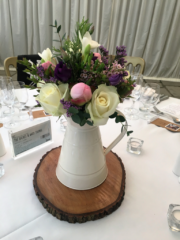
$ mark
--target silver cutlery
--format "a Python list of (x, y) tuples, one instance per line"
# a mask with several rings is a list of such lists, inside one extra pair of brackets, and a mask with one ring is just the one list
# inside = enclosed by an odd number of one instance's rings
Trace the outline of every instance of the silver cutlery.
[(158, 102), (156, 103), (158, 104), (162, 101), (166, 100), (170, 97), (169, 96), (165, 96), (163, 93), (161, 96), (160, 94), (160, 98)]
[(23, 106), (25, 107), (21, 110), (24, 111), (28, 111), (30, 108), (31, 110), (37, 108), (34, 106), (30, 107), (32, 106)]
[(156, 109), (158, 108), (154, 106), (153, 109), (154, 107), (155, 112), (152, 111), (152, 113), (164, 116), (169, 116), (175, 123), (180, 124), (180, 118), (178, 118), (170, 114), (162, 112), (158, 109)]

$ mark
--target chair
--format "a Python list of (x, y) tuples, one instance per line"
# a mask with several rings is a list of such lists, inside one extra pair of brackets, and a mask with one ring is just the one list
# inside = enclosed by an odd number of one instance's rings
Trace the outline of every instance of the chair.
[(124, 59), (128, 62), (126, 63), (125, 64), (126, 67), (131, 64), (133, 65), (133, 67), (132, 74), (135, 70), (135, 67), (139, 65), (140, 65), (140, 73), (143, 74), (145, 65), (145, 62), (143, 58), (138, 57), (126, 56)]
[(35, 65), (37, 62), (37, 60), (41, 60), (41, 57), (39, 55), (35, 54), (33, 55), (20, 55), (17, 57), (10, 57), (6, 59), (5, 58), (4, 65), (5, 71), (7, 76), (12, 76), (10, 75), (9, 66), (12, 65), (16, 68), (17, 74), (17, 80), (25, 82), (26, 85), (28, 85), (32, 83), (31, 81), (26, 78), (29, 78), (29, 74), (25, 73), (24, 71), (26, 68), (27, 67), (21, 64), (17, 63), (18, 60), (23, 60), (23, 58), (25, 58), (32, 61)]
[(11, 77), (13, 75), (10, 74), (9, 67), (11, 64), (15, 69), (16, 67), (16, 72), (17, 70), (17, 57), (8, 57), (10, 58), (6, 58), (4, 61), (4, 68), (7, 76)]

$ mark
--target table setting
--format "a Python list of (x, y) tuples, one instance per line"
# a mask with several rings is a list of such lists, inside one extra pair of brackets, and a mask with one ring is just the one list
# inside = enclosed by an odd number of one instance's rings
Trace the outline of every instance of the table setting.
[[(130, 74), (124, 67), (125, 46), (117, 47), (115, 60), (109, 60), (107, 50), (97, 42), (93, 41), (91, 35), (94, 30), (88, 22), (83, 19), (76, 32), (77, 38), (71, 41), (63, 37), (59, 39), (60, 49), (53, 49), (54, 55), (48, 48), (38, 55), (42, 58), (37, 65), (33, 64), (26, 59), (18, 61), (28, 68), (24, 71), (30, 74), (30, 80), (34, 83), (26, 86), (22, 82), (18, 83), (4, 77), (0, 78), (1, 99), (0, 158), (0, 239), (6, 240), (17, 239), (37, 240), (56, 239), (119, 239), (179, 239), (180, 225), (180, 154), (179, 149), (180, 133), (180, 100), (160, 94), (160, 86), (155, 83), (144, 83), (142, 74), (134, 73)], [(56, 21), (52, 26), (60, 34), (61, 28)], [(91, 49), (99, 47), (100, 53), (92, 53)], [(71, 64), (72, 59), (76, 59), (76, 63)]]

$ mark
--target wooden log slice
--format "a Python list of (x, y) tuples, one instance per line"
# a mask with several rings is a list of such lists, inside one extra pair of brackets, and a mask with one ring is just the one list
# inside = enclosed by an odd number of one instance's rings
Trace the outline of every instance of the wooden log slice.
[(77, 222), (82, 223), (87, 221), (99, 219), (104, 217), (110, 214), (118, 208), (123, 200), (125, 191), (125, 172), (123, 164), (120, 158), (116, 154), (111, 151), (106, 156), (108, 171), (108, 175), (106, 180), (99, 186), (95, 188), (88, 190), (74, 190), (67, 187), (62, 184), (57, 178), (55, 172), (59, 157), (61, 147), (53, 149), (45, 154), (40, 161), (35, 170), (33, 183), (36, 194), (39, 200), (47, 211), (57, 218), (63, 220), (73, 223)]

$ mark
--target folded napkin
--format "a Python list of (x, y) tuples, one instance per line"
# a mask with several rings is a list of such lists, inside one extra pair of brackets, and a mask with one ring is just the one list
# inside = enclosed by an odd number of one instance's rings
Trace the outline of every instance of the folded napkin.
[(139, 91), (141, 89), (141, 85), (136, 85), (134, 88), (135, 91)]
[(145, 91), (144, 96), (150, 97), (151, 96), (155, 93), (155, 90), (151, 88), (147, 88)]

